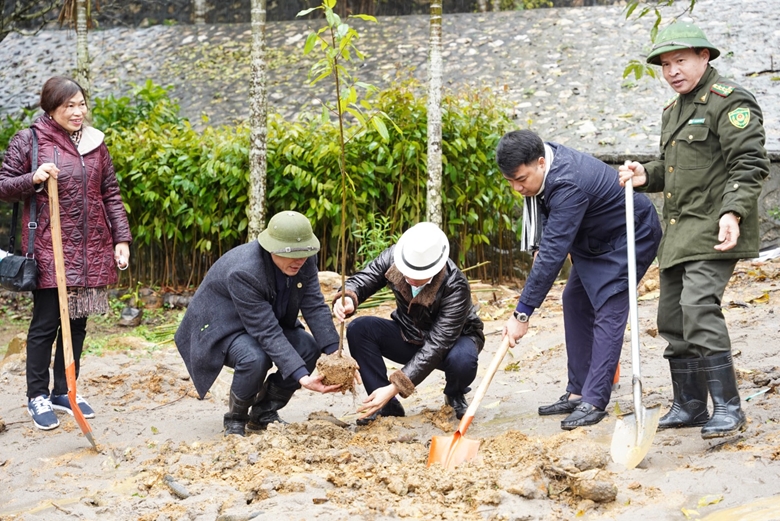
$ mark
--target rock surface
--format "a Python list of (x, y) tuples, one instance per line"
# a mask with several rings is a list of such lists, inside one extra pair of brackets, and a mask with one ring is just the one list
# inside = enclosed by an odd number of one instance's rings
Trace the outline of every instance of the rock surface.
[[(649, 32), (652, 17), (626, 19), (621, 6), (560, 8), (477, 14), (445, 14), (443, 22), (444, 85), (452, 89), (464, 84), (485, 85), (512, 102), (519, 126), (532, 128), (545, 137), (604, 157), (657, 153), (662, 105), (673, 93), (663, 80), (622, 78), (623, 70), (631, 59), (643, 59), (650, 47)], [(142, 29), (115, 28), (89, 33), (96, 96), (127, 93), (131, 83), (142, 83), (147, 79), (173, 87), (173, 95), (179, 99), (184, 113), (197, 126), (205, 113), (213, 126), (248, 118), (250, 24), (156, 26)], [(772, 0), (740, 0), (732, 2), (702, 0), (697, 3), (692, 16), (723, 54), (714, 63), (720, 72), (754, 92), (764, 111), (768, 137), (767, 149), (776, 157), (780, 152), (780, 119), (772, 116), (780, 110), (780, 87), (777, 51), (780, 47), (779, 16)], [(70, 73), (75, 63), (75, 37), (71, 30), (47, 30), (32, 38), (11, 34), (0, 45), (0, 99), (4, 99), (0, 114), (35, 105), (43, 82), (49, 75)], [(352, 20), (361, 34), (358, 46), (369, 56), (358, 72), (361, 80), (383, 88), (407, 69), (424, 81), (427, 76), (428, 16), (380, 17), (378, 25)], [(330, 94), (333, 88), (326, 81), (310, 88), (306, 79), (312, 60), (301, 55), (307, 33), (322, 26), (320, 21), (270, 22), (267, 27), (268, 97), (271, 108), (289, 118), (300, 111), (317, 107), (312, 100)], [(74, 48), (73, 60), (63, 59), (62, 49)], [(680, 13), (668, 11), (667, 20)]]

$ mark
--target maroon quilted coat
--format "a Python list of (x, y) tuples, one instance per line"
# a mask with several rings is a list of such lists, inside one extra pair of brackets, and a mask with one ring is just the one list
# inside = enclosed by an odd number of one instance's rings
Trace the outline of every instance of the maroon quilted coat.
[(22, 221), (22, 241), (16, 248), (26, 251), (28, 241), (29, 197), (35, 193), (38, 218), (34, 250), (38, 265), (38, 289), (57, 288), (51, 238), (47, 182), (40, 185), (36, 194), (32, 176), (40, 163), (53, 162), (59, 167), (58, 188), (66, 277), (68, 287), (101, 287), (117, 282), (117, 270), (114, 258), (114, 244), (131, 241), (131, 233), (112, 162), (101, 131), (84, 126), (78, 150), (64, 129), (46, 115), (41, 115), (32, 125), (38, 136), (38, 165), (31, 165), (32, 134), (29, 129), (22, 130), (13, 137), (6, 152), (0, 173), (0, 199), (10, 202), (25, 200)]

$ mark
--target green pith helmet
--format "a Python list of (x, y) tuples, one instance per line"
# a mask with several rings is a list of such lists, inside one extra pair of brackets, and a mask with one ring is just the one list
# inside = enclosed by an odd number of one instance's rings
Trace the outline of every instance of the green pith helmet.
[(305, 216), (295, 211), (283, 211), (273, 216), (268, 223), (267, 227), (258, 237), (258, 241), (265, 250), (278, 256), (290, 258), (300, 258), (309, 257), (317, 254), (320, 248), (319, 240), (313, 233), (311, 224)]
[(665, 53), (682, 49), (690, 49), (705, 48), (710, 50), (710, 61), (714, 60), (720, 55), (720, 51), (708, 41), (702, 30), (693, 24), (686, 22), (675, 22), (663, 29), (658, 35), (650, 53), (647, 57), (647, 63), (661, 65), (660, 60), (660, 56)]

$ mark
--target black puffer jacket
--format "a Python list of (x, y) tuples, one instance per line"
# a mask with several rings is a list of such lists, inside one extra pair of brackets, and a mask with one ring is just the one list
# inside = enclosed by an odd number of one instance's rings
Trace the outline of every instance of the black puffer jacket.
[(345, 295), (353, 299), (356, 307), (385, 286), (394, 292), (397, 307), (390, 317), (399, 324), (403, 338), (408, 342), (421, 346), (413, 358), (400, 370), (391, 375), (390, 380), (399, 387), (401, 396), (406, 397), (437, 367), (460, 336), (466, 336), (472, 339), (480, 352), (484, 345), (483, 323), (473, 309), (470, 287), (467, 278), (450, 259), (446, 265), (416, 297), (412, 298), (411, 288), (393, 262), (394, 245), (383, 252), (365, 268), (347, 280)]

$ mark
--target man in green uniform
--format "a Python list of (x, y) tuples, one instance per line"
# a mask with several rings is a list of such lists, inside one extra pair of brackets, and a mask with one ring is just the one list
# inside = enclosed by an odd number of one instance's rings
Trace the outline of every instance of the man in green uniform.
[[(732, 81), (722, 78), (709, 63), (721, 54), (697, 26), (678, 21), (662, 30), (646, 61), (662, 67), (664, 78), (677, 93), (664, 109), (660, 144), (661, 158), (643, 165), (635, 161), (620, 168), (621, 185), (631, 178), (635, 187), (647, 192), (663, 192), (663, 219), (664, 235), (658, 253), (661, 292), (657, 317), (659, 333), (669, 342), (664, 354), (670, 364), (674, 398), (671, 409), (660, 421), (659, 428), (702, 426), (702, 438), (728, 437), (742, 429), (747, 421), (741, 407), (728, 332), (721, 307), (723, 293), (738, 259), (758, 257), (759, 239), (757, 200), (769, 168), (761, 110), (752, 94)], [(715, 408), (710, 417), (707, 407), (708, 390)]]

